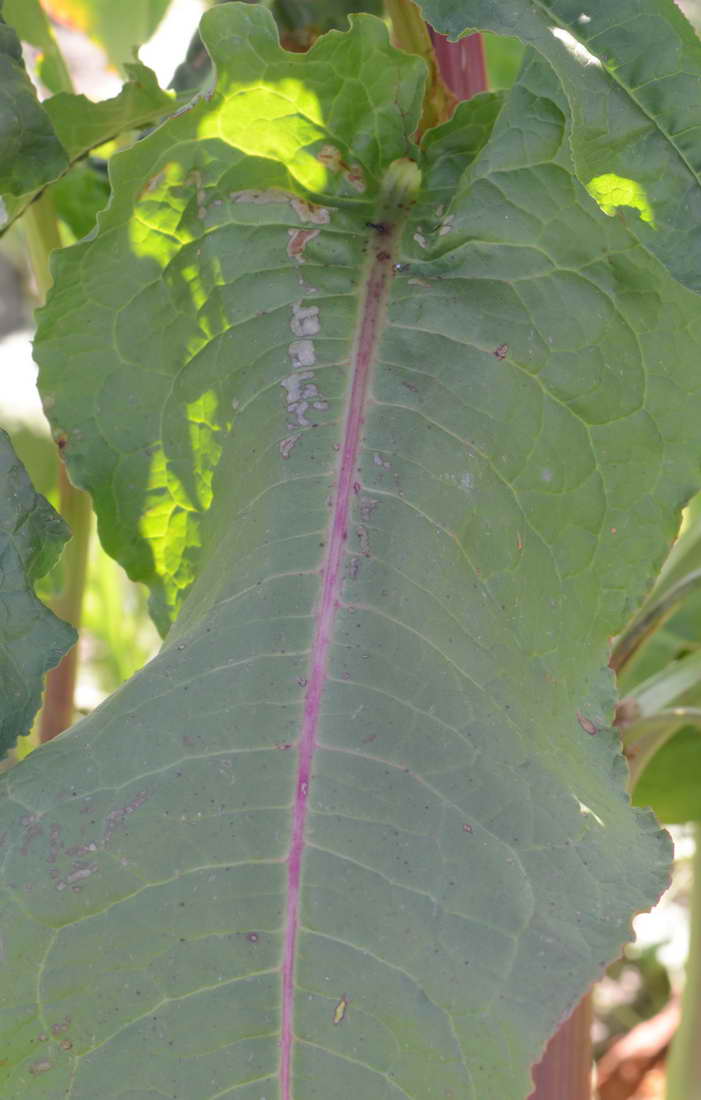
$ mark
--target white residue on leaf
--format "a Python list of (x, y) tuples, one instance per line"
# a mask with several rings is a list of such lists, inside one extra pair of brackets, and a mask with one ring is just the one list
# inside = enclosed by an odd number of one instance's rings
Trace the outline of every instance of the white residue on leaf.
[(295, 370), (313, 367), (316, 361), (316, 356), (313, 341), (309, 339), (303, 339), (294, 341), (288, 346), (289, 357)]
[(302, 302), (295, 302), (292, 308), (292, 317), (290, 323), (290, 327), (295, 336), (302, 337), (307, 337), (317, 335), (320, 329), (319, 314), (319, 308), (316, 306), (303, 306)]
[(413, 239), (418, 243), (421, 248), (427, 248), (427, 239), (421, 231), (416, 231), (413, 236)]
[(390, 463), (386, 460), (379, 454), (375, 454), (373, 457), (373, 461), (374, 465), (386, 469), (390, 469)]
[(439, 236), (446, 235), (451, 232), (454, 226), (455, 219), (455, 215), (450, 215), (442, 221), (439, 230)]
[(287, 409), (289, 416), (294, 417), (298, 426), (311, 426), (304, 414), (309, 407), (308, 397), (316, 397), (318, 392), (316, 385), (304, 385), (308, 380), (314, 377), (313, 371), (302, 371), (291, 375), (282, 380), (281, 386), (287, 391)]
[[(313, 427), (306, 414), (310, 408), (322, 411), (327, 409), (328, 405), (314, 380), (314, 372), (308, 368), (314, 366), (316, 359), (314, 344), (309, 337), (318, 333), (320, 328), (318, 307), (304, 307), (301, 301), (293, 304), (290, 326), (295, 335), (306, 337), (292, 342), (288, 347), (288, 353), (293, 369), (292, 373), (282, 380), (281, 384), (286, 393), (286, 407), (288, 418), (288, 429)], [(280, 448), (281, 456), (287, 459), (301, 432), (282, 441)]]
[(302, 433), (297, 433), (288, 437), (280, 442), (279, 447), (280, 453), (283, 459), (288, 459), (290, 454), (299, 438), (300, 438)]
[[(316, 354), (313, 338), (320, 333), (320, 313), (318, 305), (306, 305), (301, 298), (291, 305), (290, 330), (296, 338), (288, 346), (288, 354), (293, 372), (280, 382), (284, 390), (287, 415), (287, 427), (293, 433), (280, 442), (279, 448), (282, 459), (287, 459), (302, 434), (297, 428), (308, 429), (315, 425), (306, 416), (310, 409), (321, 411), (328, 409), (328, 404), (315, 383), (312, 368), (316, 363)], [(307, 244), (320, 234), (318, 227), (330, 223), (330, 212), (327, 208), (298, 197), (291, 197), (290, 203), (301, 222), (312, 224), (318, 228), (288, 229), (287, 255), (298, 269), (298, 282), (305, 295), (316, 293), (316, 288), (306, 284), (301, 276), (301, 265), (305, 263), (304, 252)]]
[(561, 28), (555, 27), (551, 27), (550, 29), (553, 36), (560, 40), (568, 50), (581, 64), (590, 65), (601, 67), (601, 61), (594, 55), (569, 32)]

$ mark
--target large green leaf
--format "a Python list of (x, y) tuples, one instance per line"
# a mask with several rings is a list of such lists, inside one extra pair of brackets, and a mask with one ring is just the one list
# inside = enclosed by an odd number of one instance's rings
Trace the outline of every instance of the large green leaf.
[(35, 596), (32, 584), (47, 573), (57, 558), (68, 533), (63, 522), (46, 501), (35, 492), (4, 431), (0, 431), (0, 694), (2, 698), (0, 717), (0, 758), (13, 747), (19, 735), (27, 733), (40, 703), (44, 673), (56, 664), (75, 641), (75, 633), (69, 625), (56, 618)]
[(584, 5), (577, 0), (471, 0), (456, 5), (455, 0), (417, 0), (427, 19), (440, 31), (454, 37), (480, 28), (516, 37), (535, 47), (550, 62), (566, 90), (573, 119), (573, 148), (577, 173), (606, 212), (623, 211), (632, 232), (668, 266), (675, 276), (696, 291), (701, 291), (701, 43), (673, 0), (594, 0)]
[(3, 1020), (7, 1095), (78, 1100), (163, 1096), (293, 1100), (462, 1096), (471, 1100), (522, 1100), (546, 1037), (628, 936), (631, 913), (654, 902), (665, 881), (670, 846), (650, 814), (630, 808), (612, 717), (608, 646), (646, 590), (676, 527), (678, 506), (698, 482), (698, 299), (673, 280), (625, 226), (592, 203), (570, 169), (566, 104), (549, 68), (532, 61), (506, 100), (478, 98), (416, 150), (411, 142), (421, 106), (421, 63), (389, 48), (384, 25), (366, 16), (299, 56), (279, 50), (270, 14), (234, 3), (210, 10), (201, 31), (219, 72), (216, 92), (112, 161), (113, 198), (92, 239), (60, 254), (37, 342), (44, 398), (76, 479), (93, 492), (105, 542), (177, 617), (159, 656), (85, 721), (6, 778), (4, 889), (6, 979), (16, 992)]
[(66, 169), (66, 155), (54, 132), (48, 117), (37, 99), (35, 91), (24, 67), (20, 43), (14, 30), (0, 18), (0, 227), (5, 220), (5, 205), (26, 191), (39, 189)]

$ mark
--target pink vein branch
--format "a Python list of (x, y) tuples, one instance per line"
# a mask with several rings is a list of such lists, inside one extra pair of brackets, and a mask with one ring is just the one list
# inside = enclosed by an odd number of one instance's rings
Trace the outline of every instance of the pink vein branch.
[(291, 1081), (291, 1059), (293, 1043), (294, 970), (299, 922), (300, 882), (312, 764), (316, 745), (321, 700), (325, 685), (333, 627), (339, 602), (344, 547), (347, 537), (350, 506), (371, 372), (384, 322), (399, 227), (398, 213), (404, 215), (408, 199), (407, 183), (415, 189), (418, 182), (418, 171), (412, 162), (398, 161), (389, 167), (384, 198), (392, 216), (370, 224), (372, 235), (369, 264), (366, 275), (364, 296), (361, 301), (356, 340), (351, 359), (351, 383), (325, 555), (322, 565), (322, 588), (315, 616), (315, 628), (310, 658), (310, 668), (299, 747), (298, 769), (288, 866), (287, 906), (282, 969), (282, 1010), (280, 1066), (280, 1100), (292, 1100)]

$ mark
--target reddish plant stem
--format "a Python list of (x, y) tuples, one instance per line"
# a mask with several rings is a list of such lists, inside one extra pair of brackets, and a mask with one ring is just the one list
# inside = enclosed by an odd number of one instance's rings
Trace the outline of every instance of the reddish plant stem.
[(436, 58), (443, 81), (459, 101), (470, 99), (475, 95), (488, 89), (488, 82), (483, 39), (480, 33), (467, 36), (456, 42), (451, 42), (444, 36), (429, 28)]
[(542, 1058), (533, 1069), (534, 1089), (527, 1100), (588, 1100), (591, 1095), (592, 1055), (591, 1039), (592, 1011), (591, 995), (587, 994), (579, 1003), (571, 1015), (559, 1028), (550, 1040)]

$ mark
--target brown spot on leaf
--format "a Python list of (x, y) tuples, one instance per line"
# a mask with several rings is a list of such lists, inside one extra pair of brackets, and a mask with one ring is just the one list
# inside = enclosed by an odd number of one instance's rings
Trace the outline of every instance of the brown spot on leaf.
[(585, 716), (581, 714), (581, 712), (577, 711), (577, 720), (582, 729), (590, 735), (594, 735), (598, 732), (597, 728), (593, 722)]

